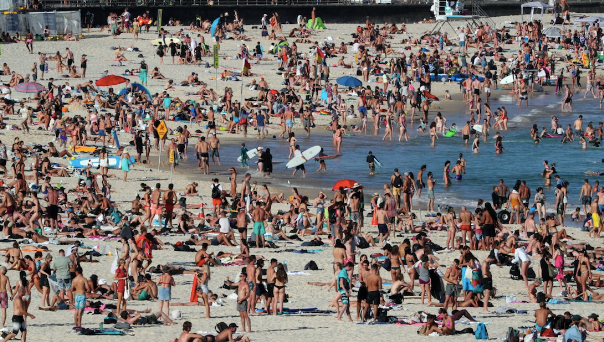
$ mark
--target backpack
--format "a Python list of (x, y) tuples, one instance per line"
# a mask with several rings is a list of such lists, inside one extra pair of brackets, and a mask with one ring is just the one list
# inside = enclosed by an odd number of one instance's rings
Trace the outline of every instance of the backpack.
[(218, 322), (220, 323), (216, 324), (215, 329), (217, 333), (220, 333), (225, 330), (228, 329), (228, 325), (224, 322)]
[(214, 199), (220, 199), (221, 197), (221, 192), (219, 188), (220, 184), (214, 184), (216, 185), (212, 185), (211, 198)]
[(399, 176), (395, 176), (395, 177), (392, 183), (392, 186), (398, 188), (402, 187), (403, 183), (402, 178), (399, 174)]
[(509, 327), (506, 337), (506, 341), (509, 342), (519, 342), (520, 338), (519, 337), (520, 333), (519, 330), (517, 330), (511, 327)]
[(314, 271), (319, 270), (317, 265), (315, 261), (313, 260), (311, 260), (305, 265), (304, 270), (312, 270)]
[(516, 264), (512, 264), (512, 265), (509, 272), (511, 276), (511, 279), (515, 280), (519, 280), (521, 276), (519, 266)]
[(378, 308), (377, 321), (383, 323), (389, 323), (388, 312), (388, 310), (380, 308)]
[(478, 339), (488, 339), (489, 337), (486, 328), (485, 324), (482, 322), (480, 322), (477, 326), (475, 333), (475, 338)]

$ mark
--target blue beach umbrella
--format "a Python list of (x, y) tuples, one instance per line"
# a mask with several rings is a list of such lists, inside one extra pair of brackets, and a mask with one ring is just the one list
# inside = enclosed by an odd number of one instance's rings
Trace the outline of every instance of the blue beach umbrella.
[[(131, 84), (133, 90), (136, 91), (143, 91), (149, 98), (150, 100), (152, 97), (151, 93), (144, 85), (135, 82)], [(119, 92), (118, 95), (121, 96), (127, 93), (127, 92), (126, 88), (122, 88)]]
[(339, 77), (337, 80), (337, 84), (344, 86), (350, 87), (354, 88), (362, 85), (362, 81), (354, 77), (350, 76), (342, 76), (344, 77)]
[(216, 18), (213, 22), (210, 29), (211, 36), (214, 37), (215, 35), (216, 27), (217, 27), (220, 20), (220, 18)]

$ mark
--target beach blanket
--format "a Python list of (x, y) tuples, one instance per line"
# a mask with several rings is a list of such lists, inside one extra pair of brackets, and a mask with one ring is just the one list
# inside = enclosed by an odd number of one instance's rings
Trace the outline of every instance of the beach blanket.
[(314, 23), (312, 23), (312, 19), (308, 21), (306, 26), (310, 29), (326, 29), (326, 27), (324, 23), (320, 17), (316, 17), (314, 21)]
[(309, 275), (311, 274), (301, 271), (288, 271), (287, 274), (292, 276), (305, 275), (303, 276)]

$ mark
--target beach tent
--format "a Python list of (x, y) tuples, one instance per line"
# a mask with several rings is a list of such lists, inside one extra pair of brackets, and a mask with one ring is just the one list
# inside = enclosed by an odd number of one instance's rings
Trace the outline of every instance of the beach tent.
[[(312, 19), (307, 22), (306, 27), (310, 29), (326, 29), (325, 25), (320, 17), (316, 17), (313, 25), (312, 23)], [(311, 25), (311, 23), (312, 24), (312, 28)]]
[(273, 54), (277, 53), (281, 51), (283, 47), (288, 45), (288, 41), (284, 40), (281, 40), (273, 47), (272, 52)]
[(588, 17), (575, 20), (575, 23), (593, 23), (597, 22), (602, 23), (604, 22), (604, 17), (592, 16), (593, 17)]
[(542, 32), (542, 34), (549, 38), (556, 38), (563, 37), (563, 35), (560, 29), (561, 28), (555, 27), (547, 27), (549, 28), (545, 28)]
[(541, 11), (541, 19), (543, 18), (543, 14), (546, 10), (551, 9), (555, 11), (555, 7), (538, 1), (534, 1), (536, 2), (532, 2), (526, 3), (521, 5), (521, 22), (523, 22), (524, 9), (526, 8), (530, 8), (530, 15), (531, 13), (530, 19), (532, 22), (535, 9), (540, 9)]
[[(134, 83), (131, 84), (133, 90), (136, 91), (142, 91), (150, 98), (148, 99), (152, 99), (152, 97), (151, 93), (146, 87), (139, 83), (134, 82)], [(127, 91), (126, 88), (122, 88), (118, 94), (120, 96), (124, 95)]]

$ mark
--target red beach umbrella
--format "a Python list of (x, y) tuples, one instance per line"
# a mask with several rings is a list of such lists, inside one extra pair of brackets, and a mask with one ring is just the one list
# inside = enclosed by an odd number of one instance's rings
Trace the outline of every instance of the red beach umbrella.
[(121, 76), (113, 75), (108, 75), (106, 76), (101, 78), (94, 83), (98, 86), (112, 86), (127, 82), (127, 79)]
[(333, 187), (332, 186), (332, 191), (336, 191), (339, 190), (340, 187), (342, 187), (346, 189), (351, 189), (357, 182), (353, 180), (349, 179), (344, 179), (337, 181)]

